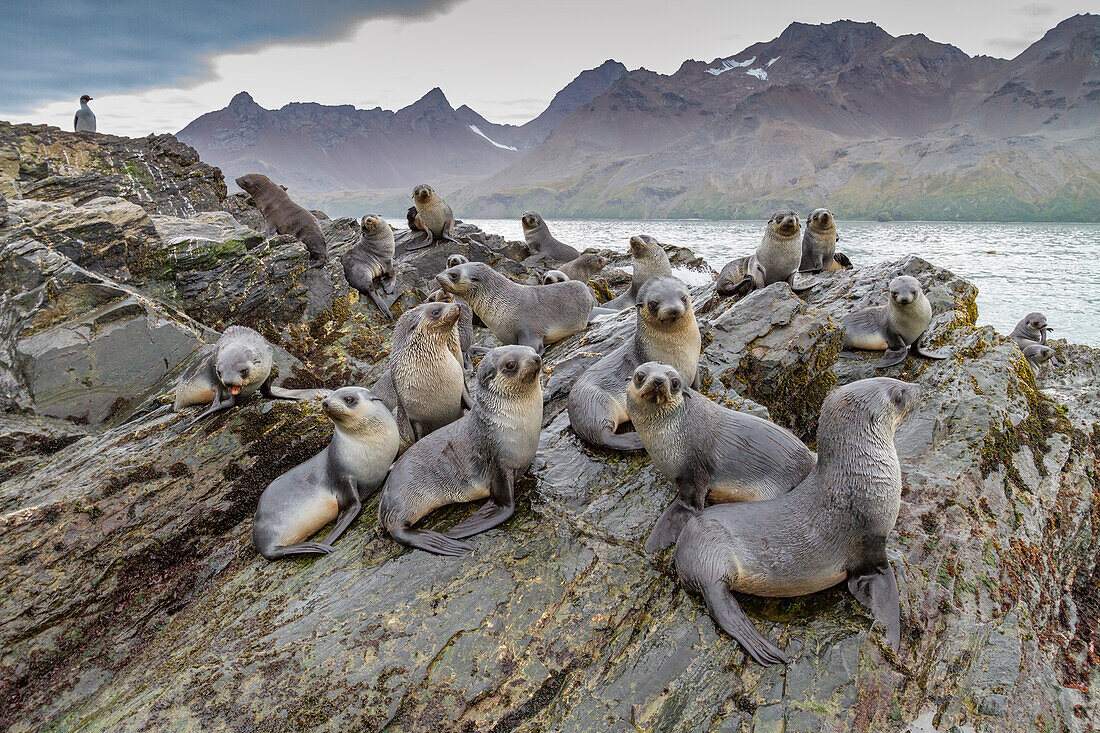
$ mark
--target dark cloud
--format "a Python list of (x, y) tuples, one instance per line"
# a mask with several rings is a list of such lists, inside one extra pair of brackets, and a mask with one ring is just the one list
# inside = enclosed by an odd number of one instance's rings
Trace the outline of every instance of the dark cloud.
[(449, 9), (463, 0), (223, 0), (195, 0), (165, 3), (154, 0), (18, 0), (5, 4), (0, 31), (0, 98), (9, 111), (27, 110), (38, 103), (60, 97), (125, 92), (153, 86), (182, 83), (203, 77), (208, 71), (209, 55), (276, 42), (304, 42), (340, 36), (352, 30), (356, 22), (370, 17), (429, 17)]

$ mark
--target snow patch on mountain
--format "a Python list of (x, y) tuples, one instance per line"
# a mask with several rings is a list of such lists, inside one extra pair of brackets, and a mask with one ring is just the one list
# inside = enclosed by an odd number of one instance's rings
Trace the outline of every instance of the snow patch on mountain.
[(718, 67), (706, 69), (706, 72), (716, 76), (731, 70), (739, 68), (743, 68), (751, 66), (755, 62), (756, 58), (755, 56), (743, 62), (738, 62), (731, 60), (723, 60), (721, 65)]
[(499, 148), (514, 151), (519, 150), (515, 147), (506, 145), (497, 142), (493, 140), (484, 133), (475, 125), (469, 125), (469, 129), (486, 140), (493, 145)]

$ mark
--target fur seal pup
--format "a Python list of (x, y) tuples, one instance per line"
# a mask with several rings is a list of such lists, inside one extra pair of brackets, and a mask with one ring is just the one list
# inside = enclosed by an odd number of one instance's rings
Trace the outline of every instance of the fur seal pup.
[(1046, 317), (1042, 313), (1034, 312), (1027, 315), (1018, 323), (1010, 335), (1011, 339), (1022, 349), (1034, 343), (1046, 345), (1047, 333), (1054, 330), (1048, 326)]
[[(472, 546), (459, 540), (487, 530), (506, 521), (514, 511), (514, 480), (528, 468), (536, 453), (542, 420), (541, 358), (528, 346), (505, 346), (492, 349), (480, 362), (476, 375), (474, 408), (461, 419), (434, 432), (408, 450), (394, 466), (383, 489), (379, 507), (380, 522), (395, 541), (440, 555), (461, 555), (472, 551)], [(486, 497), (490, 499), (481, 509), (443, 535), (430, 530), (411, 529), (416, 522), (435, 509), (451, 503), (466, 502)]]
[(453, 303), (427, 302), (407, 311), (397, 320), (392, 337), (389, 368), (376, 383), (374, 391), (395, 414), (405, 444), (416, 442), (429, 433), (460, 418), (464, 405), (470, 405), (463, 373), (463, 358), (456, 326), (461, 314), (459, 306)]
[(212, 414), (240, 403), (258, 391), (267, 398), (300, 400), (327, 395), (329, 391), (322, 389), (289, 390), (274, 386), (272, 373), (273, 359), (272, 348), (259, 333), (248, 327), (235, 325), (227, 328), (213, 347), (190, 365), (181, 376), (177, 385), (174, 408), (177, 412), (185, 407), (198, 404), (210, 405), (207, 409), (185, 426), (190, 427)]
[(814, 593), (846, 580), (850, 591), (885, 627), (887, 639), (895, 650), (900, 649), (900, 605), (896, 579), (886, 555), (886, 539), (895, 525), (900, 505), (901, 473), (893, 438), (895, 432), (920, 397), (920, 386), (880, 376), (839, 387), (825, 399), (818, 428), (818, 458), (816, 470), (794, 489), (771, 500), (711, 506), (687, 522), (678, 539), (675, 552), (676, 572), (687, 590), (702, 595), (711, 616), (760, 664), (787, 663), (789, 658), (756, 630), (730, 591), (770, 597), (793, 597)]
[(310, 253), (313, 268), (322, 266), (327, 260), (327, 244), (319, 224), (313, 214), (293, 201), (282, 187), (277, 185), (266, 176), (259, 174), (248, 174), (235, 179), (236, 184), (251, 197), (265, 220), (274, 227), (278, 234), (292, 236), (302, 243)]
[[(372, 495), (382, 484), (397, 453), (399, 440), (397, 425), (383, 402), (368, 390), (360, 387), (342, 387), (324, 399), (322, 407), (335, 426), (330, 444), (318, 454), (275, 479), (260, 496), (254, 518), (252, 534), (254, 547), (268, 561), (288, 556), (320, 555), (332, 552), (332, 545), (360, 513), (361, 501)], [(319, 542), (308, 542), (307, 539), (335, 519), (335, 527)]]
[(795, 277), (802, 259), (802, 228), (798, 217), (792, 210), (775, 212), (767, 224), (761, 243), (754, 254), (732, 260), (720, 272), (716, 285), (716, 292), (721, 296), (742, 295), (778, 282), (786, 281), (796, 293), (810, 289), (813, 285), (795, 287)]
[(508, 279), (483, 262), (472, 262), (449, 268), (436, 277), (442, 289), (467, 301), (474, 312), (503, 344), (519, 344), (533, 347), (541, 356), (546, 344), (564, 339), (587, 328), (590, 313), (595, 305), (595, 298), (588, 286), (582, 282), (572, 281), (542, 286), (521, 285)]
[(890, 281), (889, 288), (889, 299), (887, 305), (860, 309), (844, 317), (841, 322), (845, 329), (844, 347), (886, 352), (875, 364), (878, 369), (886, 368), (901, 363), (905, 358), (907, 350), (915, 356), (936, 360), (947, 358), (947, 354), (923, 348), (920, 343), (932, 318), (932, 308), (918, 280), (910, 276), (899, 276)]
[(93, 112), (87, 104), (93, 98), (86, 94), (79, 97), (80, 107), (74, 116), (74, 132), (96, 132), (96, 118)]
[(460, 308), (460, 314), (456, 326), (459, 338), (460, 348), (462, 352), (464, 369), (469, 370), (472, 366), (469, 353), (473, 337), (473, 312), (469, 305), (463, 300), (441, 289), (437, 289), (428, 296), (428, 302), (441, 303), (454, 303)]
[(806, 226), (802, 241), (802, 255), (798, 272), (832, 272), (852, 268), (850, 260), (843, 254), (835, 252), (835, 248), (838, 237), (834, 217), (828, 209), (820, 208), (812, 212), (807, 219)]
[(556, 260), (564, 262), (571, 261), (581, 254), (574, 248), (561, 242), (552, 236), (544, 219), (537, 212), (529, 211), (523, 214), (521, 218), (521, 224), (526, 244), (531, 253), (543, 253)]
[(636, 306), (637, 318), (634, 336), (582, 373), (569, 392), (567, 407), (572, 429), (585, 441), (596, 446), (624, 451), (644, 449), (642, 440), (632, 427), (626, 405), (626, 391), (628, 382), (639, 365), (653, 361), (673, 366), (686, 382), (698, 387), (700, 378), (698, 367), (701, 344), (700, 333), (687, 287), (675, 277), (667, 276), (648, 279), (640, 292)]
[(574, 259), (561, 265), (559, 269), (570, 279), (588, 282), (608, 264), (608, 259), (602, 255), (592, 252), (585, 252)]
[(455, 220), (452, 209), (434, 190), (430, 185), (420, 184), (413, 189), (414, 208), (417, 212), (412, 229), (425, 232), (418, 242), (407, 245), (406, 250), (422, 249), (440, 240), (458, 242), (454, 237)]
[(1037, 343), (1032, 343), (1022, 348), (1022, 351), (1032, 371), (1033, 375), (1038, 376), (1040, 367), (1049, 362), (1056, 366), (1059, 363), (1055, 360), (1056, 352), (1051, 347)]
[(650, 236), (642, 234), (632, 236), (629, 243), (631, 253), (633, 260), (633, 268), (630, 288), (619, 296), (603, 304), (603, 307), (623, 310), (634, 306), (641, 289), (650, 278), (673, 275), (666, 251), (657, 240)]
[(553, 269), (544, 273), (541, 279), (541, 284), (547, 285), (565, 282), (571, 279), (567, 274), (559, 270)]
[(714, 403), (701, 393), (688, 389), (677, 370), (665, 364), (648, 362), (636, 368), (626, 390), (626, 408), (631, 422), (653, 463), (678, 490), (678, 496), (657, 521), (645, 545), (646, 552), (656, 552), (673, 544), (687, 520), (703, 510), (708, 498), (714, 503), (757, 501), (775, 498), (797, 486), (814, 468), (816, 458), (797, 437), (787, 430), (767, 420), (735, 411)]
[(459, 253), (454, 253), (448, 256), (447, 263), (448, 268), (467, 263), (470, 261), (468, 257)]
[(393, 259), (395, 252), (395, 242), (392, 228), (378, 214), (369, 214), (360, 220), (360, 240), (344, 256), (342, 262), (346, 281), (355, 289), (369, 297), (384, 317), (388, 320), (393, 320), (393, 315), (383, 299), (377, 292), (379, 285), (386, 294), (392, 294), (396, 284), (396, 275)]

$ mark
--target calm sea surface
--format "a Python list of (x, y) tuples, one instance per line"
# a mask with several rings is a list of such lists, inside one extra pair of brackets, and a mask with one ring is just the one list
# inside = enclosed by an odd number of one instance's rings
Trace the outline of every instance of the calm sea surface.
[[(1100, 224), (901, 222), (882, 223), (855, 221), (837, 223), (841, 239), (836, 248), (849, 256), (855, 265), (898, 259), (909, 254), (917, 254), (936, 265), (948, 268), (978, 286), (979, 325), (990, 324), (1006, 336), (1028, 311), (1044, 312), (1057, 338), (1100, 347)], [(666, 243), (687, 247), (704, 257), (716, 271), (735, 256), (752, 253), (764, 232), (764, 221), (646, 220), (551, 220), (550, 227), (555, 237), (582, 250), (590, 245), (626, 251), (631, 234), (647, 233)], [(519, 218), (513, 219), (470, 219), (466, 221), (511, 240), (523, 241)]]

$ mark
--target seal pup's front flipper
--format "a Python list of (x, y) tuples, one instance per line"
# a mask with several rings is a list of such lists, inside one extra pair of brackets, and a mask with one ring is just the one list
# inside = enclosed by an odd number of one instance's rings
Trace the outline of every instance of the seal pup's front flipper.
[(908, 353), (908, 347), (905, 343), (904, 339), (896, 332), (886, 326), (885, 329), (885, 335), (888, 347), (881, 358), (875, 362), (875, 367), (879, 369), (887, 368), (902, 363)]
[(367, 289), (367, 295), (374, 304), (384, 318), (388, 321), (393, 321), (394, 317), (386, 303), (376, 291), (372, 289)]
[(266, 560), (273, 560), (285, 557), (292, 556), (326, 555), (332, 553), (334, 548), (326, 544), (315, 542), (304, 542), (286, 546), (276, 547), (264, 556)]
[(231, 407), (236, 403), (232, 395), (222, 400), (220, 396), (216, 394), (214, 400), (207, 409), (187, 423), (185, 423), (182, 429), (187, 430), (195, 426), (210, 416), (218, 412), (223, 411)]
[(406, 251), (413, 251), (425, 248), (434, 243), (434, 238), (430, 232), (422, 232), (422, 235), (405, 246)]
[(521, 329), (516, 332), (515, 337), (516, 345), (527, 346), (535, 350), (537, 354), (541, 357), (545, 350), (545, 346), (544, 337), (525, 329)]
[(801, 273), (815, 273), (820, 272), (823, 268), (823, 254), (816, 252), (808, 252), (803, 254), (803, 258), (797, 271)]
[(499, 469), (490, 489), (490, 499), (470, 517), (451, 528), (445, 535), (453, 539), (462, 539), (486, 531), (507, 521), (514, 513), (514, 478), (509, 470)]
[(922, 344), (927, 332), (923, 332), (911, 345), (909, 350), (912, 355), (934, 360), (940, 360), (948, 358), (949, 353), (925, 348)]
[(717, 294), (724, 297), (741, 296), (746, 295), (754, 289), (755, 285), (755, 279), (749, 274), (737, 283), (727, 288), (716, 288)]
[(707, 584), (703, 589), (703, 595), (708, 610), (713, 619), (742, 646), (745, 651), (758, 663), (765, 666), (778, 663), (789, 664), (791, 660), (786, 654), (759, 633), (745, 614), (727, 587), (721, 581)]
[(794, 293), (800, 293), (810, 291), (820, 283), (816, 277), (812, 277), (796, 285), (796, 277), (799, 272), (793, 272), (788, 278), (787, 282)]
[(658, 519), (653, 528), (644, 546), (644, 550), (648, 553), (658, 552), (674, 544), (687, 521), (696, 514), (697, 510), (684, 502), (681, 498), (677, 497), (666, 509)]
[(260, 391), (263, 396), (270, 399), (279, 399), (300, 401), (326, 397), (333, 391), (323, 388), (297, 389), (288, 389), (277, 386), (269, 381), (262, 385)]
[(871, 612), (875, 621), (881, 623), (885, 626), (887, 640), (894, 651), (900, 650), (901, 629), (899, 592), (895, 574), (885, 555), (884, 545), (881, 551), (880, 564), (848, 573), (847, 583), (850, 591), (857, 601)]
[(434, 554), (455, 557), (470, 554), (475, 550), (471, 545), (456, 539), (452, 539), (431, 530), (421, 530), (402, 528), (389, 531), (392, 537), (397, 541), (408, 546)]

